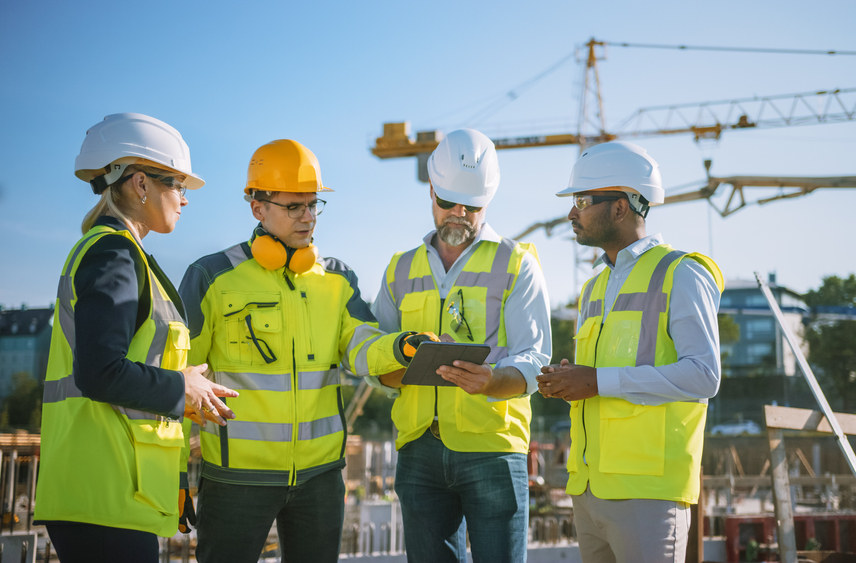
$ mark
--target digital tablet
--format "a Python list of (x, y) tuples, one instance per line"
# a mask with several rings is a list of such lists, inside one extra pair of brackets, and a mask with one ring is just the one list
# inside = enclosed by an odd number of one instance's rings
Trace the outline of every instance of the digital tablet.
[(482, 365), (490, 353), (490, 346), (486, 344), (477, 344), (434, 342), (423, 342), (419, 346), (402, 379), (402, 384), (409, 385), (438, 386), (455, 386), (455, 384), (444, 379), (435, 372), (439, 367), (445, 365), (452, 366), (455, 360), (460, 360)]

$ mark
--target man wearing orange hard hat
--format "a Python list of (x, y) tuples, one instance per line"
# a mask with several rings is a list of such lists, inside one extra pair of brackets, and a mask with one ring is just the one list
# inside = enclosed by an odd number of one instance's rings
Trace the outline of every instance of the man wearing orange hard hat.
[(241, 421), (215, 430), (208, 424), (200, 434), (204, 462), (199, 485), (197, 560), (201, 562), (257, 562), (275, 519), (284, 560), (315, 562), (337, 561), (343, 523), (345, 486), (342, 478), (346, 433), (338, 365), (359, 375), (379, 375), (397, 371), (410, 362), (404, 346), (429, 337), (412, 333), (384, 334), (360, 294), (355, 273), (336, 258), (321, 258), (312, 242), (317, 218), (326, 203), (317, 193), (333, 191), (322, 185), (319, 162), (311, 151), (294, 140), (276, 140), (257, 149), (250, 162), (245, 193), (258, 224), (249, 240), (202, 258), (189, 267), (179, 289), (188, 313), (192, 360), (209, 363), (208, 377), (241, 392), (227, 403)]

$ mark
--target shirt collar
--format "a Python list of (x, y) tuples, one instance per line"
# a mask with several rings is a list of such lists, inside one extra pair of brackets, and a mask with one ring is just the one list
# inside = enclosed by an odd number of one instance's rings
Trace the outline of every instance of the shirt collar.
[[(664, 243), (662, 235), (658, 233), (650, 235), (638, 240), (618, 252), (617, 261), (624, 253), (629, 261), (635, 261), (643, 254), (649, 250)], [(610, 261), (606, 253), (604, 251), (593, 265), (593, 268), (603, 264), (611, 268), (615, 267)]]

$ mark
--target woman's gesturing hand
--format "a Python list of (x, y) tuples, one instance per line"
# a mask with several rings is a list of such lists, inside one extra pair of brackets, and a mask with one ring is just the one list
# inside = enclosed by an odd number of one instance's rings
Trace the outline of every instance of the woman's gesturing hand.
[(236, 397), (240, 394), (233, 390), (213, 382), (207, 378), (205, 374), (208, 370), (208, 364), (201, 364), (197, 366), (188, 366), (183, 371), (185, 382), (186, 404), (185, 415), (204, 427), (206, 418), (222, 426), (226, 425), (226, 419), (235, 419), (235, 414), (217, 397)]

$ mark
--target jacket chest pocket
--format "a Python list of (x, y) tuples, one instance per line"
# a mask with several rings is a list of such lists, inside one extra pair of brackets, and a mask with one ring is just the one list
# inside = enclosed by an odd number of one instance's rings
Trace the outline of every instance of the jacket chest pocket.
[(429, 305), (436, 300), (428, 299), (428, 294), (424, 292), (406, 294), (402, 299), (399, 309), (401, 320), (400, 326), (402, 331), (411, 330), (419, 332), (429, 330), (433, 331), (438, 329), (439, 303), (431, 310), (428, 309)]
[(168, 324), (168, 332), (167, 340), (160, 368), (179, 371), (184, 369), (187, 365), (187, 360), (190, 347), (190, 341), (189, 332), (186, 326), (181, 322), (170, 321)]
[(282, 350), (283, 313), (279, 294), (254, 294), (224, 293), (223, 304), (227, 356), (234, 362), (246, 365), (265, 365), (278, 361)]
[(593, 365), (596, 355), (597, 337), (599, 333), (595, 328), (601, 317), (589, 317), (577, 331), (574, 336), (575, 356), (575, 363), (582, 365)]

